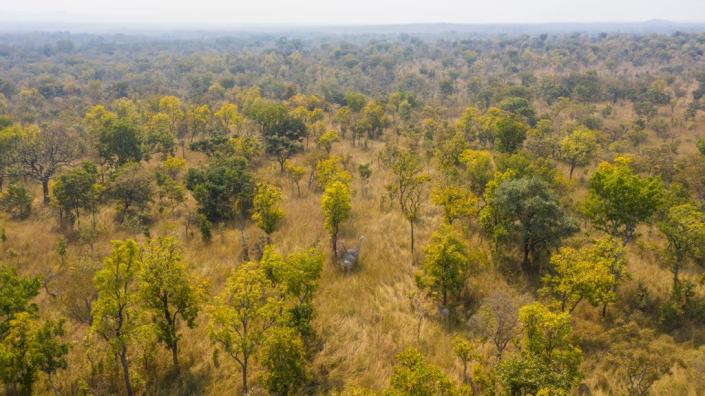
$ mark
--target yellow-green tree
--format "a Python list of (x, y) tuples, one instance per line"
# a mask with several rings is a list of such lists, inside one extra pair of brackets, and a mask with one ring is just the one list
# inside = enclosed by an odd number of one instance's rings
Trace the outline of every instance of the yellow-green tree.
[(195, 320), (199, 312), (202, 298), (202, 288), (188, 271), (183, 261), (178, 243), (173, 237), (149, 240), (142, 248), (140, 259), (140, 285), (141, 301), (145, 308), (151, 313), (156, 329), (157, 340), (164, 344), (171, 352), (174, 366), (178, 371), (179, 366), (178, 353), (178, 344), (181, 337), (179, 333), (179, 324), (182, 319), (189, 328), (195, 327)]
[(300, 199), (301, 195), (300, 183), (302, 179), (306, 172), (305, 168), (294, 164), (289, 161), (285, 162), (285, 170), (288, 178), (295, 184), (297, 191), (297, 195)]
[(660, 179), (652, 177), (642, 178), (632, 170), (629, 164), (630, 160), (625, 157), (619, 157), (612, 163), (602, 162), (590, 179), (589, 194), (585, 204), (584, 211), (595, 227), (621, 240), (623, 245), (627, 244), (634, 238), (638, 224), (651, 220), (663, 204), (664, 198), (663, 186)]
[(125, 241), (114, 241), (112, 253), (103, 260), (103, 268), (96, 273), (94, 281), (98, 296), (92, 307), (92, 331), (104, 340), (120, 362), (126, 394), (130, 396), (134, 395), (128, 360), (129, 347), (136, 341), (137, 333), (139, 304), (136, 284), (139, 271), (139, 247), (133, 239)]
[(254, 358), (266, 335), (267, 331), (277, 323), (281, 306), (280, 294), (275, 289), (263, 270), (256, 263), (246, 262), (236, 268), (226, 281), (225, 290), (217, 297), (211, 312), (211, 322), (209, 333), (211, 340), (220, 348), (237, 362), (241, 370), (243, 394), (248, 395), (248, 372), (252, 358)]
[(578, 249), (568, 247), (562, 248), (551, 256), (550, 262), (554, 273), (543, 278), (544, 287), (541, 292), (556, 298), (560, 303), (561, 311), (572, 312), (582, 300), (586, 300), (593, 306), (603, 305), (616, 300), (615, 288), (625, 275), (626, 261), (623, 250), (617, 242), (611, 239), (605, 239)]
[(673, 206), (669, 209), (663, 219), (659, 224), (659, 228), (666, 238), (667, 242), (666, 248), (669, 267), (673, 275), (673, 288), (674, 292), (678, 290), (680, 283), (679, 276), (680, 272), (689, 260), (698, 261), (705, 257), (705, 214), (700, 210), (690, 203)]
[(214, 114), (219, 126), (222, 130), (221, 134), (236, 134), (243, 122), (243, 116), (239, 113), (236, 105), (228, 102), (225, 102)]
[(569, 174), (569, 178), (572, 179), (573, 173), (576, 167), (580, 167), (588, 165), (593, 159), (598, 146), (598, 138), (597, 133), (585, 127), (578, 127), (569, 135), (562, 139), (559, 145), (560, 154), (563, 161), (567, 163), (570, 168)]
[(271, 395), (293, 395), (298, 394), (308, 377), (304, 345), (300, 335), (294, 329), (287, 327), (276, 327), (269, 331), (262, 344), (260, 355), (260, 361), (266, 370), (263, 376), (263, 383)]
[(444, 218), (447, 223), (452, 224), (456, 219), (468, 218), (477, 214), (477, 207), (478, 199), (468, 190), (462, 187), (454, 186), (441, 186), (436, 188), (432, 191), (431, 198), (433, 203), (439, 206), (443, 209)]
[(335, 258), (337, 256), (337, 241), (340, 224), (344, 221), (349, 218), (351, 209), (351, 196), (349, 184), (336, 180), (329, 183), (325, 189), (321, 199), (321, 205), (325, 221), (325, 226), (331, 237), (332, 250)]
[(284, 215), (284, 213), (280, 206), (282, 199), (282, 195), (281, 190), (274, 186), (267, 183), (258, 183), (256, 193), (253, 200), (253, 213), (252, 218), (256, 223), (258, 227), (264, 231), (267, 236), (268, 242), (271, 241), (271, 235), (278, 227)]
[(427, 293), (446, 307), (451, 299), (456, 296), (463, 288), (472, 264), (471, 258), (468, 249), (458, 231), (449, 225), (441, 225), (432, 235), (425, 249), (425, 257), (420, 272), (416, 278), (418, 286), (427, 291)]
[(501, 361), (498, 367), (498, 378), (507, 394), (514, 394), (553, 395), (568, 394), (572, 388), (578, 384), (582, 376), (579, 370), (582, 358), (582, 353), (580, 348), (572, 344), (572, 330), (571, 319), (568, 313), (554, 313), (540, 303), (533, 303), (520, 309), (519, 318), (522, 325), (523, 333), (521, 340), (519, 353)]

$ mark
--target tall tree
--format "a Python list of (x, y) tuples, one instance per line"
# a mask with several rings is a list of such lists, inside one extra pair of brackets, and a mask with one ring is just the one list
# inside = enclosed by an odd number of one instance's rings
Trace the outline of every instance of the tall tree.
[(96, 273), (94, 281), (98, 294), (97, 298), (92, 307), (92, 321), (91, 328), (93, 332), (105, 340), (111, 351), (118, 359), (121, 366), (126, 394), (130, 396), (134, 394), (131, 378), (128, 357), (129, 348), (135, 341), (138, 319), (139, 304), (138, 304), (136, 284), (139, 271), (139, 247), (133, 239), (125, 241), (114, 241), (112, 253), (104, 259), (103, 268)]
[(571, 342), (572, 328), (570, 316), (566, 313), (554, 313), (539, 303), (534, 303), (521, 308), (519, 316), (523, 331), (520, 347), (520, 352), (516, 355), (501, 361), (498, 368), (498, 378), (509, 394), (567, 394), (573, 387), (577, 385), (582, 376), (579, 371), (582, 358), (582, 351)]
[(585, 212), (595, 227), (621, 240), (623, 245), (627, 245), (635, 236), (637, 224), (650, 221), (664, 203), (664, 194), (661, 181), (657, 178), (650, 177), (644, 178), (636, 175), (629, 165), (629, 159), (624, 157), (618, 157), (613, 164), (605, 162), (601, 163), (591, 178), (589, 188), (589, 194), (585, 203)]
[(41, 182), (43, 193), (43, 201), (45, 205), (49, 205), (49, 181), (61, 168), (70, 164), (78, 157), (80, 150), (73, 135), (61, 126), (53, 126), (42, 128), (35, 126), (28, 126), (21, 131), (17, 148), (18, 160), (27, 175)]
[(553, 254), (550, 261), (554, 274), (543, 277), (544, 287), (541, 291), (558, 299), (562, 311), (571, 313), (582, 300), (586, 300), (593, 306), (604, 304), (616, 300), (615, 290), (617, 285), (624, 277), (626, 269), (626, 261), (623, 250), (615, 240), (606, 239), (591, 245), (584, 246), (578, 250), (566, 247)]
[(448, 307), (450, 300), (456, 297), (463, 288), (472, 265), (470, 254), (466, 245), (456, 229), (449, 225), (441, 225), (432, 235), (430, 240), (425, 249), (425, 258), (421, 267), (421, 271), (415, 278), (418, 286), (424, 289), (444, 306)]
[(672, 206), (666, 213), (663, 219), (659, 224), (659, 228), (666, 238), (667, 242), (666, 248), (669, 267), (673, 275), (673, 287), (674, 293), (678, 291), (680, 284), (679, 275), (682, 269), (689, 260), (699, 261), (705, 258), (705, 214), (700, 210), (690, 203)]
[(551, 191), (548, 183), (536, 177), (530, 177), (519, 179), (508, 179), (503, 182), (493, 191), (487, 205), (481, 213), (481, 222), (486, 231), (500, 240), (507, 242), (511, 241), (510, 237), (517, 235), (521, 241), (522, 263), (522, 268), (527, 274), (538, 273), (539, 269), (532, 266), (532, 259), (558, 245), (562, 238), (578, 230), (574, 221), (562, 209), (557, 199)]
[(271, 235), (278, 227), (284, 215), (284, 213), (280, 206), (282, 199), (282, 193), (280, 189), (267, 183), (258, 183), (256, 192), (253, 201), (253, 211), (252, 218), (260, 229), (266, 233), (268, 243), (271, 243)]
[(580, 167), (588, 165), (593, 159), (598, 146), (598, 138), (596, 132), (584, 127), (577, 127), (571, 134), (567, 136), (560, 142), (559, 147), (561, 158), (569, 165), (569, 178), (572, 179), (573, 173), (576, 167)]
[(260, 347), (269, 329), (277, 323), (281, 303), (278, 294), (263, 270), (258, 267), (256, 263), (248, 262), (242, 264), (236, 268), (226, 281), (225, 289), (217, 299), (213, 308), (211, 317), (210, 337), (212, 341), (237, 362), (241, 369), (243, 394), (248, 395), (248, 372), (251, 361)]
[(334, 257), (338, 257), (337, 252), (337, 243), (340, 224), (350, 216), (351, 206), (351, 197), (349, 185), (346, 183), (338, 180), (334, 180), (327, 185), (321, 199), (321, 205), (325, 221), (325, 226), (331, 237), (331, 244)]
[(177, 241), (173, 238), (161, 238), (148, 241), (142, 249), (140, 257), (140, 291), (143, 305), (152, 313), (153, 320), (156, 325), (157, 339), (161, 342), (171, 351), (174, 367), (179, 370), (178, 349), (178, 344), (181, 337), (179, 333), (179, 321), (183, 320), (189, 328), (193, 328), (200, 309), (200, 304), (202, 297), (201, 287), (188, 271), (182, 259), (181, 254)]

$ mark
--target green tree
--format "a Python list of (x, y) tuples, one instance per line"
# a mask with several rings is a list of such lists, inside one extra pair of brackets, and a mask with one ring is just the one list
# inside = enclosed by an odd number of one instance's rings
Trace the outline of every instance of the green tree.
[(455, 354), (461, 361), (463, 365), (462, 378), (463, 376), (463, 383), (467, 384), (472, 382), (472, 380), (468, 374), (468, 364), (478, 357), (475, 350), (475, 346), (471, 342), (464, 338), (459, 336), (453, 337), (453, 350)]
[(2, 192), (5, 178), (17, 160), (17, 147), (19, 136), (18, 132), (22, 130), (17, 126), (10, 125), (0, 127), (0, 192)]
[(576, 167), (580, 167), (588, 165), (594, 158), (595, 152), (598, 147), (598, 138), (596, 132), (584, 127), (577, 127), (571, 134), (567, 136), (560, 142), (559, 147), (560, 153), (562, 160), (566, 162), (570, 168), (569, 174), (569, 178), (572, 179), (573, 173)]
[(488, 200), (488, 205), (482, 210), (480, 221), (486, 231), (498, 240), (511, 241), (511, 237), (517, 235), (521, 243), (522, 261), (522, 268), (528, 274), (537, 273), (539, 268), (533, 268), (532, 263), (539, 254), (547, 252), (551, 248), (557, 246), (562, 238), (576, 231), (577, 227), (575, 223), (563, 210), (546, 182), (536, 177), (518, 179), (509, 179), (504, 181), (495, 188)]
[(525, 139), (528, 128), (526, 124), (519, 118), (515, 116), (506, 116), (506, 115), (499, 118), (493, 129), (495, 144), (498, 150), (505, 153), (514, 153), (521, 147)]
[(139, 164), (133, 163), (128, 163), (120, 168), (113, 176), (109, 184), (107, 193), (110, 199), (116, 203), (118, 208), (117, 220), (120, 224), (131, 214), (141, 215), (151, 202), (154, 194), (154, 188), (151, 175), (144, 170)]
[(140, 259), (140, 286), (141, 300), (146, 309), (152, 313), (152, 319), (156, 326), (157, 338), (162, 343), (171, 351), (174, 367), (178, 370), (179, 366), (178, 353), (178, 346), (181, 336), (178, 331), (180, 319), (184, 321), (189, 328), (193, 328), (200, 309), (200, 304), (202, 297), (202, 290), (188, 271), (182, 258), (180, 249), (177, 242), (174, 238), (161, 238), (148, 241), (142, 249)]
[(390, 388), (386, 394), (396, 396), (427, 396), (431, 395), (440, 396), (450, 396), (456, 394), (456, 388), (449, 378), (437, 367), (427, 362), (417, 350), (411, 348), (402, 352), (396, 356), (397, 363), (394, 367), (390, 381)]
[(561, 306), (561, 311), (571, 313), (582, 300), (587, 300), (591, 305), (595, 306), (614, 301), (616, 297), (615, 290), (618, 283), (624, 277), (626, 268), (626, 261), (623, 250), (616, 241), (606, 239), (583, 247), (577, 250), (572, 248), (562, 248), (552, 256), (550, 262), (553, 269), (553, 275), (548, 275), (543, 278), (544, 287), (541, 292), (557, 298)]
[(26, 312), (33, 313), (37, 311), (37, 305), (30, 301), (39, 294), (40, 278), (19, 276), (15, 270), (2, 265), (0, 268), (0, 338), (3, 338), (9, 327), (9, 323), (15, 315), (21, 312)]
[(572, 332), (571, 320), (568, 313), (554, 313), (539, 303), (534, 303), (521, 308), (519, 315), (523, 330), (519, 353), (500, 362), (498, 368), (498, 377), (507, 394), (567, 394), (579, 381), (582, 377), (579, 370), (582, 358), (582, 351), (571, 342)]
[(143, 150), (144, 136), (143, 131), (131, 120), (124, 118), (110, 118), (100, 127), (96, 140), (97, 150), (100, 157), (104, 162), (113, 168), (117, 168), (131, 161), (136, 162), (140, 162), (144, 154)]
[(103, 260), (103, 268), (96, 273), (94, 281), (98, 296), (92, 307), (92, 319), (91, 330), (108, 344), (110, 351), (116, 355), (122, 368), (123, 378), (126, 394), (130, 396), (134, 395), (128, 360), (129, 347), (136, 341), (138, 323), (139, 304), (136, 286), (139, 269), (139, 248), (136, 242), (132, 240), (125, 241), (113, 241), (113, 251)]
[(266, 371), (263, 375), (263, 381), (267, 390), (273, 395), (297, 395), (307, 379), (305, 351), (303, 342), (300, 335), (293, 329), (286, 327), (275, 327), (269, 331), (262, 344), (260, 354), (260, 362)]
[(271, 274), (270, 278), (293, 299), (293, 304), (288, 308), (290, 313), (289, 326), (297, 329), (304, 338), (312, 334), (311, 324), (314, 314), (313, 299), (314, 293), (317, 288), (323, 265), (323, 256), (320, 248), (311, 248), (307, 250), (295, 251), (284, 260), (274, 253), (272, 245), (266, 247), (260, 264), (267, 273)]
[(643, 178), (635, 174), (629, 165), (629, 160), (624, 157), (618, 157), (613, 164), (605, 162), (600, 164), (590, 180), (589, 191), (585, 206), (585, 213), (591, 220), (595, 227), (621, 240), (625, 246), (634, 238), (638, 224), (649, 221), (657, 212), (663, 204), (664, 194), (661, 180), (651, 177)]
[(699, 263), (705, 256), (705, 214), (700, 210), (690, 203), (672, 206), (666, 213), (662, 221), (659, 222), (659, 228), (666, 238), (667, 260), (669, 264), (669, 268), (673, 275), (673, 291), (678, 291), (680, 284), (679, 275), (682, 269), (690, 259)]
[(331, 244), (334, 257), (337, 257), (337, 241), (340, 224), (344, 221), (349, 218), (351, 210), (351, 195), (349, 185), (341, 181), (336, 180), (329, 183), (326, 187), (321, 198), (321, 205), (325, 221), (325, 226), (329, 233), (331, 238)]
[(68, 344), (59, 339), (64, 335), (63, 321), (47, 321), (41, 322), (33, 317), (30, 312), (24, 311), (18, 313), (8, 322), (4, 337), (0, 338), (0, 378), (12, 391), (8, 393), (29, 396), (33, 394), (32, 389), (38, 373), (43, 372), (49, 376), (51, 383), (51, 377), (56, 371), (67, 367), (66, 356), (68, 352)]
[(0, 207), (8, 213), (9, 213), (12, 218), (17, 219), (26, 219), (31, 215), (33, 198), (29, 190), (22, 186), (14, 183), (11, 183), (5, 193), (0, 193)]
[(450, 299), (455, 297), (463, 288), (472, 265), (472, 261), (466, 245), (456, 229), (449, 225), (441, 225), (432, 235), (425, 249), (425, 256), (420, 273), (416, 276), (418, 286), (424, 289), (445, 307), (447, 307)]
[(258, 183), (256, 192), (253, 201), (253, 211), (252, 218), (260, 229), (266, 233), (268, 242), (271, 242), (271, 235), (278, 227), (284, 215), (283, 209), (280, 206), (282, 199), (282, 193), (280, 189), (268, 183)]
[(301, 195), (300, 183), (302, 179), (306, 172), (305, 168), (291, 163), (288, 160), (285, 164), (286, 173), (289, 179), (295, 184), (297, 191), (297, 195), (300, 199)]
[(199, 205), (198, 211), (211, 222), (231, 220), (239, 216), (248, 217), (252, 208), (252, 202), (255, 192), (255, 183), (247, 162), (244, 158), (237, 156), (231, 157), (215, 157), (210, 161), (205, 169), (189, 169), (186, 178), (186, 186), (192, 193)]
[(261, 346), (268, 330), (277, 323), (281, 302), (278, 294), (262, 269), (252, 262), (242, 264), (236, 268), (226, 281), (225, 289), (217, 298), (211, 314), (211, 324), (209, 332), (211, 340), (238, 363), (241, 369), (243, 394), (248, 394), (248, 372), (251, 360)]
[(486, 185), (492, 178), (495, 172), (495, 168), (490, 151), (466, 150), (461, 155), (460, 160), (465, 166), (465, 173), (469, 180), (470, 184), (470, 188), (473, 193), (480, 197), (484, 195)]
[(258, 100), (249, 111), (250, 115), (260, 127), (264, 139), (265, 147), (265, 151), (269, 154), (275, 156), (280, 165), (280, 169), (283, 174), (284, 170), (284, 163), (290, 156), (302, 150), (303, 148), (302, 142), (307, 134), (307, 128), (304, 122), (300, 119), (289, 114), (287, 108), (282, 104), (262, 100)]
[(435, 188), (432, 192), (431, 197), (433, 203), (443, 208), (444, 218), (447, 223), (452, 224), (455, 220), (474, 216), (477, 212), (478, 199), (470, 191), (462, 187), (454, 186), (444, 186)]
[(62, 210), (72, 214), (73, 219), (80, 225), (80, 213), (81, 209), (88, 210), (94, 215), (97, 209), (98, 204), (103, 187), (98, 184), (98, 170), (95, 164), (91, 162), (85, 161), (79, 166), (61, 175), (56, 182), (52, 192)]

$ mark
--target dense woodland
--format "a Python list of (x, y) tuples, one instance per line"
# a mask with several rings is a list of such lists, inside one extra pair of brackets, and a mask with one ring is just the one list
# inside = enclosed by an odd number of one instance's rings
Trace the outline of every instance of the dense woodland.
[(199, 394), (302, 395), (705, 395), (705, 126), (705, 34), (554, 33), (529, 35), (261, 33), (126, 34), (10, 33), (0, 35), (0, 380), (7, 395), (195, 395)]

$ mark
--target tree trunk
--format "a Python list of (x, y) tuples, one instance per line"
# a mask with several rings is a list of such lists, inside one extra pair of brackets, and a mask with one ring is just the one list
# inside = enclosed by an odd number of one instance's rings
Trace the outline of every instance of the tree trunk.
[(126, 356), (127, 352), (126, 348), (123, 346), (119, 354), (120, 360), (121, 365), (123, 370), (123, 377), (125, 385), (126, 391), (126, 396), (133, 396), (133, 391), (131, 383), (127, 358)]
[(42, 181), (43, 199), (43, 205), (48, 206), (50, 201), (49, 200), (49, 178), (42, 178), (41, 183)]
[(4, 180), (4, 175), (0, 173), (0, 192), (4, 191), (3, 190)]
[(248, 372), (248, 357), (249, 356), (245, 355), (243, 361), (241, 373), (242, 373), (242, 379), (243, 395), (247, 396), (248, 392), (247, 374)]
[(337, 249), (337, 230), (335, 230), (331, 235), (331, 240), (333, 253), (334, 257), (338, 258)]
[(171, 348), (172, 354), (172, 358), (174, 367), (177, 372), (179, 371), (180, 367), (178, 356), (178, 343), (174, 342)]
[(523, 253), (522, 268), (526, 274), (529, 274), (529, 258), (530, 246), (529, 242), (525, 239), (523, 249)]
[(414, 246), (415, 241), (414, 234), (414, 222), (410, 220), (410, 237), (411, 253), (412, 265), (416, 265), (415, 254), (415, 244)]
[(569, 174), (569, 180), (572, 180), (573, 172), (574, 174), (575, 165), (573, 164), (571, 164)]
[(243, 226), (243, 228), (240, 228), (241, 237), (242, 253), (242, 258), (243, 262), (249, 261), (249, 248), (246, 236)]

